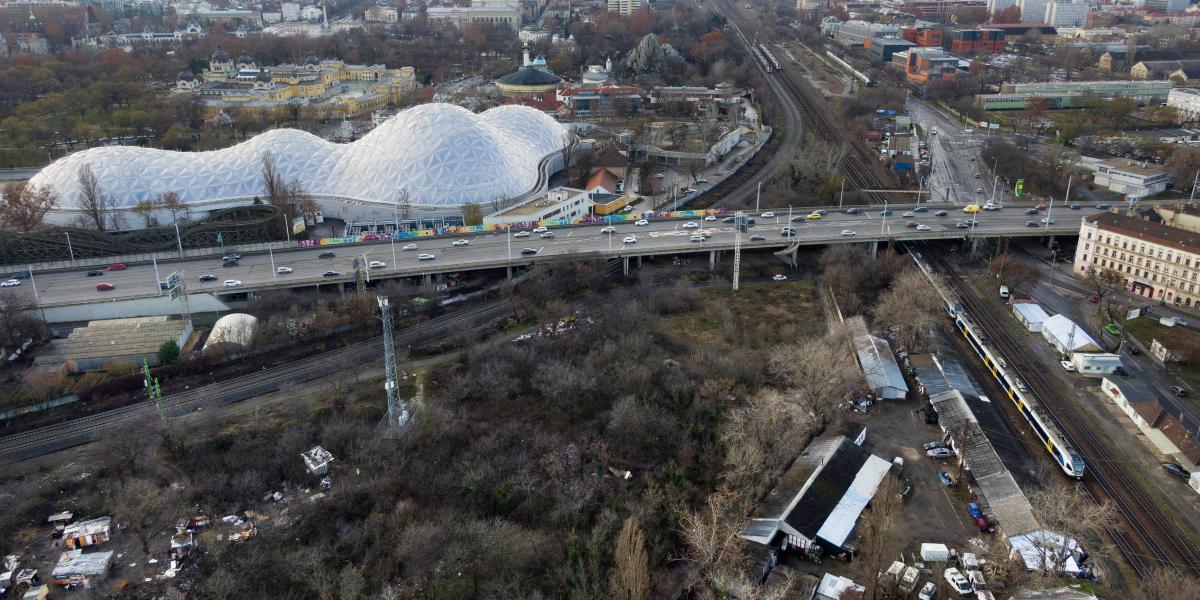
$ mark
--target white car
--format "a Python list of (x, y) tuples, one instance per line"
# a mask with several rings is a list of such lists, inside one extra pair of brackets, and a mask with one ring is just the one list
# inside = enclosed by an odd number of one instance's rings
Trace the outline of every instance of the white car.
[(15, 287), (21, 285), (21, 281), (16, 279), (10, 279), (1, 283), (0, 282), (0, 287)]
[(646, 219), (642, 219), (637, 221), (633, 224), (636, 226), (648, 226), (649, 222)]
[(405, 245), (402, 248), (403, 251), (414, 251), (418, 249), (418, 245), (414, 243), (410, 243)]
[(926, 582), (924, 586), (920, 590), (918, 596), (918, 600), (934, 600), (937, 586), (932, 582)]
[(513, 237), (520, 238), (526, 238), (530, 236), (530, 232), (528, 231), (520, 231), (514, 234), (513, 233)]
[(467, 246), (470, 244), (470, 240), (464, 239), (459, 239), (452, 243), (453, 246), (458, 247)]
[(293, 272), (293, 268), (282, 266), (276, 269), (277, 274), (288, 274)]
[(846, 237), (851, 237), (856, 235), (856, 232), (852, 230), (842, 230), (841, 232), (841, 236)]
[(541, 233), (540, 238), (546, 239), (550, 239), (555, 237), (555, 236), (554, 232), (548, 231)]
[(704, 221), (712, 222), (717, 221), (717, 217), (713, 215), (709, 215), (704, 218)]
[(420, 254), (417, 259), (423, 261), (428, 260), (433, 260), (436, 258), (435, 255), (431, 254)]
[(615, 232), (616, 228), (613, 226), (606, 226), (600, 230), (601, 235), (602, 234), (610, 234)]
[(230, 280), (225, 280), (223, 284), (225, 288), (226, 287), (236, 287), (241, 285), (243, 283), (239, 280)]
[(921, 224), (916, 227), (917, 232), (918, 231), (923, 231), (921, 232), (929, 231), (932, 229), (930, 227), (926, 225)]
[(635, 243), (638, 241), (637, 240), (636, 236), (628, 236), (623, 239), (623, 243), (628, 244)]
[(699, 225), (695, 222), (686, 222), (688, 223), (684, 223), (681, 227), (685, 229), (695, 229), (699, 227)]
[(971, 595), (974, 591), (970, 583), (957, 568), (951, 567), (945, 570), (944, 577), (950, 587), (961, 595)]
[(690, 241), (695, 242), (702, 242), (706, 240), (706, 237), (702, 235), (696, 234), (689, 237)]
[(1059, 363), (1065, 371), (1070, 372), (1075, 372), (1076, 370), (1075, 366), (1069, 361), (1063, 360)]
[(773, 218), (775, 217), (775, 213), (773, 212), (765, 212), (760, 215), (761, 218)]
[(368, 266), (371, 269), (383, 268), (386, 267), (386, 263), (382, 261), (370, 261)]
[(786, 275), (780, 274), (776, 274), (771, 278), (775, 281), (785, 281), (788, 279)]
[(548, 231), (548, 228), (544, 226), (540, 226), (532, 230), (533, 233), (544, 233)]

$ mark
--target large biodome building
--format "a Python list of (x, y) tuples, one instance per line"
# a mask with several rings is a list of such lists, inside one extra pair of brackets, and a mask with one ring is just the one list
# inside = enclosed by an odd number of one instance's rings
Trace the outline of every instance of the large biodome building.
[(75, 223), (82, 214), (79, 175), (84, 164), (90, 166), (114, 210), (130, 211), (141, 201), (151, 201), (162, 192), (175, 192), (192, 210), (192, 217), (217, 209), (246, 204), (264, 196), (263, 157), (270, 154), (283, 178), (297, 182), (318, 202), (324, 215), (354, 221), (394, 218), (396, 202), (406, 193), (414, 216), (458, 214), (465, 203), (491, 204), (499, 200), (516, 200), (543, 189), (549, 174), (562, 168), (560, 150), (569, 138), (565, 128), (546, 114), (524, 106), (506, 105), (476, 114), (458, 106), (436, 103), (417, 106), (400, 112), (358, 140), (344, 144), (331, 143), (306, 132), (290, 129), (271, 130), (225, 150), (192, 153), (123, 146), (95, 148), (69, 155), (50, 164), (31, 179), (31, 184), (51, 186), (60, 197), (59, 204), (46, 220), (57, 223)]

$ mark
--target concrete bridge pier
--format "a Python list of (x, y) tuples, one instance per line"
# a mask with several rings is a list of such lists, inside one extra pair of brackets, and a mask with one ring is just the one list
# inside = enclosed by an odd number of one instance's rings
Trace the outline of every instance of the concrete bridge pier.
[(979, 247), (983, 240), (983, 238), (977, 237), (972, 237), (970, 240), (970, 251), (971, 255), (977, 254)]
[(637, 258), (637, 268), (640, 269), (642, 268), (642, 259), (643, 257), (639, 255), (639, 256), (635, 257)]
[(422, 277), (422, 286), (432, 286), (433, 282), (433, 278), (432, 274), (423, 274)]
[(506, 269), (506, 279), (511, 280), (513, 277), (513, 270), (512, 266), (507, 266)]
[(628, 277), (630, 273), (630, 260), (628, 256), (622, 258), (623, 272), (624, 276)]
[(719, 261), (719, 254), (717, 250), (713, 250), (709, 252), (710, 256), (710, 270), (715, 270), (716, 266)]
[(869, 252), (872, 257), (877, 256), (878, 252), (879, 242), (877, 241), (872, 241), (869, 245)]

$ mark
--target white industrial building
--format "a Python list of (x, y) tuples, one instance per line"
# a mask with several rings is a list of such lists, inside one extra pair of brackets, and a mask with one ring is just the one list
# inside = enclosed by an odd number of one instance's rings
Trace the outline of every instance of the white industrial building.
[(1091, 353), (1099, 353), (1104, 351), (1099, 344), (1086, 333), (1083, 328), (1064, 315), (1058, 314), (1043, 321), (1042, 332), (1044, 338), (1064, 356), (1070, 356), (1078, 352)]
[(1012, 305), (1014, 314), (1019, 322), (1029, 331), (1034, 332), (1041, 332), (1043, 322), (1050, 318), (1049, 316), (1038, 304), (1029, 302), (1016, 302)]
[(1140, 198), (1151, 196), (1165, 191), (1169, 178), (1168, 172), (1164, 169), (1147, 165), (1139, 162), (1122, 159), (1111, 159), (1098, 164), (1094, 177), (1095, 185), (1107, 188), (1111, 191)]
[(1078, 352), (1072, 355), (1071, 361), (1077, 372), (1084, 375), (1097, 376), (1109, 375), (1115, 373), (1117, 368), (1122, 366), (1120, 355), (1108, 353), (1090, 353)]
[(1181, 87), (1172, 89), (1168, 94), (1167, 105), (1175, 109), (1178, 115), (1185, 120), (1191, 121), (1200, 119), (1200, 89)]

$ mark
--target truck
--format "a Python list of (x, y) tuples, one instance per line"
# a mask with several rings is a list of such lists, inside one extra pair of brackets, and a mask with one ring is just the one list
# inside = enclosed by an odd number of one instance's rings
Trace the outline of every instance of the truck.
[(950, 560), (951, 556), (950, 550), (944, 544), (932, 543), (922, 543), (920, 549), (920, 555), (923, 561), (946, 561)]

